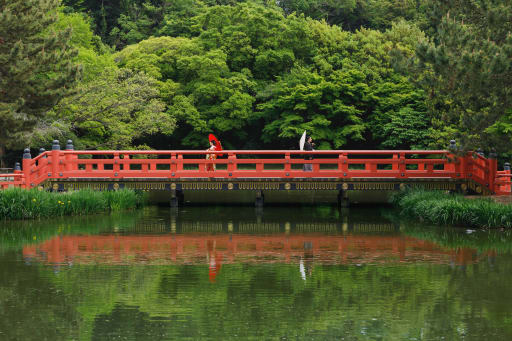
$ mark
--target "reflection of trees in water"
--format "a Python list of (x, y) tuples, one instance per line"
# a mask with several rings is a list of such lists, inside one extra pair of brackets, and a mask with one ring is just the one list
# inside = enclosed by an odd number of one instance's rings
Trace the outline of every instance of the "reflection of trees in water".
[[(316, 338), (389, 339), (399, 334), (406, 338), (436, 339), (443, 335), (448, 339), (461, 339), (461, 329), (467, 335), (494, 335), (498, 339), (510, 339), (512, 335), (509, 303), (512, 297), (508, 275), (512, 270), (512, 260), (507, 256), (494, 254), (487, 262), (474, 263), (474, 251), (458, 247), (448, 249), (429, 242), (399, 235), (394, 225), (384, 220), (381, 226), (376, 220), (340, 216), (336, 219), (318, 220), (316, 225), (286, 217), (273, 218), (263, 215), (259, 221), (266, 226), (263, 234), (237, 231), (241, 223), (247, 223), (246, 231), (257, 228), (258, 220), (234, 216), (222, 224), (222, 231), (182, 233), (183, 216), (176, 215), (172, 232), (173, 219), (158, 212), (159, 216), (150, 214), (126, 218), (125, 224), (116, 221), (70, 226), (69, 232), (57, 234), (55, 225), (48, 227), (49, 242), (64, 243), (81, 231), (82, 251), (94, 250), (101, 256), (89, 264), (74, 262), (72, 267), (62, 265), (57, 274), (52, 268), (33, 261), (28, 267), (21, 262), (7, 261), (0, 269), (0, 302), (7, 302), (18, 313), (1, 315), (2, 330), (11, 325), (7, 339), (31, 339), (35, 334), (41, 339), (101, 338), (107, 335), (123, 335), (136, 329), (146, 336), (164, 335), (170, 339), (188, 336), (192, 338), (235, 339)], [(151, 255), (160, 254), (172, 255), (170, 245), (176, 245), (182, 237), (191, 239), (190, 249), (184, 246), (183, 252), (189, 252), (190, 258), (184, 258), (185, 264), (151, 262)], [(134, 238), (133, 251), (122, 266), (100, 264), (99, 260), (118, 246), (121, 251), (129, 238)], [(242, 262), (241, 258), (228, 259), (228, 246), (239, 241), (246, 246), (240, 254), (263, 250), (269, 258), (258, 256), (258, 262)], [(20, 314), (32, 317), (34, 328), (17, 326)], [(281, 246), (289, 245), (289, 263), (285, 263), (274, 256), (283, 253)], [(322, 256), (342, 253), (348, 256), (346, 262), (340, 257), (334, 262), (323, 261)], [(378, 255), (390, 256), (389, 250), (397, 253), (392, 262), (376, 262)], [(437, 252), (445, 259), (440, 266), (427, 257)], [(319, 228), (319, 232), (298, 232), (297, 226)], [(90, 250), (84, 241), (109, 240), (112, 244), (90, 244)], [(459, 264), (453, 254), (472, 260)], [(47, 321), (50, 317), (56, 319), (34, 331), (41, 321)], [(384, 230), (393, 227), (392, 232), (371, 232), (378, 228)], [(204, 222), (215, 222), (212, 216), (205, 217)], [(304, 268), (305, 282), (300, 271), (301, 260)], [(336, 228), (335, 234), (328, 232), (333, 223)], [(400, 257), (410, 257), (411, 262), (400, 261)], [(371, 265), (365, 265), (364, 256), (371, 260)], [(332, 244), (337, 238), (346, 244)], [(6, 253), (13, 260), (18, 254)], [(409, 239), (421, 244), (406, 244)], [(94, 235), (97, 231), (109, 234)]]
[[(189, 266), (115, 267), (96, 273), (88, 267), (75, 267), (54, 275), (50, 269), (40, 269), (67, 298), (66, 304), (74, 305), (83, 314), (80, 328), (89, 326), (88, 334), (94, 332), (99, 337), (110, 331), (123, 336), (122, 326), (136, 323), (141, 323), (149, 336), (159, 330), (170, 338), (207, 336), (214, 339), (237, 338), (274, 338), (276, 334), (291, 337), (356, 337), (364, 329), (368, 338), (402, 335), (406, 338), (418, 337), (422, 328), (425, 339), (435, 339), (441, 336), (451, 339), (460, 339), (460, 327), (465, 330), (466, 335), (501, 335), (503, 340), (512, 335), (512, 330), (507, 322), (507, 305), (512, 297), (507, 281), (502, 275), (512, 270), (510, 261), (497, 257), (496, 262), (503, 273), (497, 273), (486, 264), (468, 265), (465, 272), (445, 266), (431, 267), (420, 264), (397, 266), (337, 266), (317, 264), (304, 282), (296, 265), (276, 264), (225, 264), (217, 275), (213, 284), (206, 266)], [(240, 325), (250, 326), (240, 329)]]
[(428, 240), (447, 248), (454, 249), (469, 248), (477, 250), (480, 252), (491, 252), (502, 254), (512, 254), (512, 231), (508, 230), (470, 230), (463, 228), (454, 228), (433, 226), (429, 226), (408, 222), (403, 222), (401, 230), (405, 235), (424, 240)]

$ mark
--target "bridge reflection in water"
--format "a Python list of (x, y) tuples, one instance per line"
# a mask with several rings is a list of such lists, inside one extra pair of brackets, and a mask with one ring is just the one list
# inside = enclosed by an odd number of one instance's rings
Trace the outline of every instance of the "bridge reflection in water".
[(336, 264), (429, 263), (461, 265), (477, 262), (483, 258), (494, 257), (493, 252), (480, 253), (470, 248), (449, 249), (431, 242), (401, 235), (400, 226), (389, 223), (361, 222), (351, 223), (346, 217), (339, 220), (316, 222), (260, 221), (216, 221), (179, 219), (173, 215), (170, 220), (144, 220), (138, 223), (129, 231), (120, 231), (97, 235), (74, 235), (58, 236), (41, 243), (25, 246), (22, 253), (26, 261), (34, 260), (59, 267), (80, 264), (126, 265), (139, 264), (143, 265), (202, 264), (209, 267), (210, 280), (214, 281), (223, 264), (238, 263), (296, 263), (304, 279), (315, 264)]

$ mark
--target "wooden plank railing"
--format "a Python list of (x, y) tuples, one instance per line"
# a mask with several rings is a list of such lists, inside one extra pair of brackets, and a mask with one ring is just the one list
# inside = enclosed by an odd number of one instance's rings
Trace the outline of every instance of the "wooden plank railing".
[[(126, 178), (166, 178), (171, 179), (194, 178), (223, 178), (227, 179), (250, 178), (339, 178), (343, 179), (364, 178), (393, 178), (397, 179), (432, 178), (471, 179), (495, 193), (510, 193), (510, 169), (497, 172), (497, 160), (470, 153), (459, 157), (446, 150), (329, 150), (315, 151), (281, 150), (228, 150), (216, 152), (193, 150), (132, 151), (127, 150), (85, 151), (69, 149), (65, 151), (54, 145), (53, 151), (46, 151), (31, 159), (29, 150), (25, 151), (22, 170), (18, 170), (11, 174), (0, 174), (0, 188), (14, 187), (33, 188), (48, 179), (97, 178), (121, 179)], [(312, 164), (312, 171), (303, 171), (303, 164)], [(205, 158), (209, 154), (216, 154), (217, 158), (213, 160)], [(313, 156), (313, 160), (304, 160), (308, 156)]]

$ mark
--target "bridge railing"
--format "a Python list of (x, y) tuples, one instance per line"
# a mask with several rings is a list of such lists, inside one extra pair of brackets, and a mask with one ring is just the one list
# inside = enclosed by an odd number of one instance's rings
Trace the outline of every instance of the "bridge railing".
[[(131, 178), (149, 179), (154, 178), (182, 179), (187, 178), (221, 178), (226, 179), (249, 178), (393, 178), (398, 179), (429, 178), (471, 179), (494, 192), (510, 192), (510, 170), (497, 172), (497, 162), (495, 158), (486, 158), (481, 155), (470, 153), (458, 157), (448, 150), (340, 150), (316, 151), (278, 150), (228, 150), (217, 152), (192, 150), (134, 151), (125, 150), (87, 151), (74, 150), (70, 140), (65, 150), (61, 150), (56, 140), (51, 151), (43, 151), (33, 159), (28, 148), (23, 157), (23, 170), (17, 170), (8, 177), (0, 175), (0, 187), (17, 186), (28, 188), (36, 187), (47, 179), (94, 178), (122, 179)], [(304, 171), (304, 164), (311, 165), (311, 171)], [(206, 158), (213, 155), (217, 158)]]
[(505, 163), (503, 171), (497, 171), (497, 173), (495, 183), (497, 187), (496, 193), (499, 194), (511, 194), (512, 192), (512, 177), (510, 163)]
[(23, 174), (6, 173), (4, 174), (0, 174), (0, 189), (4, 189), (12, 187), (23, 187), (24, 183), (23, 178)]
[[(25, 176), (36, 184), (48, 178), (196, 178), (202, 177), (225, 178), (322, 178), (333, 177), (337, 178), (372, 177), (401, 178), (427, 177), (436, 178), (460, 178), (464, 172), (458, 165), (450, 162), (446, 151), (317, 151), (312, 152), (272, 150), (246, 151), (230, 150), (218, 152), (196, 151), (58, 151), (46, 152), (33, 159), (24, 161), (24, 169), (29, 168), (29, 172), (24, 171)], [(303, 170), (303, 164), (310, 164), (312, 171)], [(217, 159), (207, 159), (206, 155), (217, 155)], [(312, 160), (303, 159), (312, 156)]]

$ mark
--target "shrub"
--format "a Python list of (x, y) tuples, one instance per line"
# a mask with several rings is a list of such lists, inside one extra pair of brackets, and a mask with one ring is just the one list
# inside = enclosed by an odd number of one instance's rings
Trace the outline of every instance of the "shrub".
[(429, 223), (444, 225), (456, 225), (468, 227), (493, 228), (501, 227), (512, 228), (512, 205), (506, 205), (497, 203), (488, 198), (483, 197), (471, 199), (458, 194), (451, 194), (440, 191), (409, 190), (394, 194), (391, 198), (391, 202), (400, 209), (402, 215), (418, 218)]
[(132, 190), (107, 191), (103, 192), (89, 190), (85, 190), (66, 192), (51, 192), (39, 191), (35, 189), (29, 190), (17, 188), (13, 188), (0, 191), (0, 218), (7, 219), (30, 219), (44, 217), (51, 217), (69, 215), (81, 215), (109, 211), (116, 211), (140, 207), (144, 200), (143, 195)]

